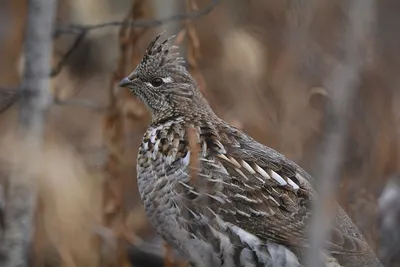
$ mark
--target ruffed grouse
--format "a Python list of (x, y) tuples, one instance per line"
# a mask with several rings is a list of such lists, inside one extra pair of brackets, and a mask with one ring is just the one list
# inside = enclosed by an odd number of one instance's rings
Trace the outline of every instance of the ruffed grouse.
[[(312, 178), (297, 165), (274, 150), (257, 142), (244, 133), (217, 117), (201, 93), (195, 81), (182, 64), (184, 60), (171, 50), (176, 47), (168, 44), (169, 39), (159, 43), (160, 34), (150, 44), (141, 62), (134, 71), (120, 82), (120, 86), (127, 88), (144, 102), (152, 114), (152, 120), (143, 138), (137, 158), (138, 187), (148, 218), (161, 236), (194, 266), (258, 267), (271, 266), (303, 266), (304, 258), (303, 252), (307, 246), (307, 224), (316, 195), (311, 183)], [(357, 229), (342, 209), (338, 206), (336, 221), (331, 240), (327, 243), (325, 252), (331, 254), (344, 266), (381, 266), (379, 262)]]

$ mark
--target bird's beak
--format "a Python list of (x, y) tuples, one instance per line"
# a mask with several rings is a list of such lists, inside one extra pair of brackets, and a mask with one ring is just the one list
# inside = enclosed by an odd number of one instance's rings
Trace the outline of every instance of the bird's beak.
[(119, 84), (119, 87), (125, 87), (132, 84), (132, 81), (127, 77), (126, 77), (122, 79)]

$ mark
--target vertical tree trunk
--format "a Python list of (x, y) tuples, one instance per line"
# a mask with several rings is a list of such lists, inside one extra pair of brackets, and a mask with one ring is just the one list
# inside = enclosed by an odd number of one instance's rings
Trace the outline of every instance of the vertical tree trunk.
[[(306, 266), (318, 266), (319, 258), (319, 251), (325, 246), (329, 231), (329, 227), (332, 225), (335, 212), (341, 212), (333, 202), (339, 183), (338, 179), (343, 168), (343, 157), (346, 146), (349, 120), (354, 102), (356, 100), (360, 79), (360, 75), (364, 70), (368, 42), (375, 30), (376, 5), (375, 0), (354, 0), (348, 2), (347, 10), (348, 21), (345, 38), (343, 41), (345, 52), (345, 57), (334, 70), (331, 75), (325, 82), (325, 87), (329, 89), (331, 101), (327, 108), (327, 119), (325, 129), (325, 134), (321, 150), (321, 155), (323, 155), (319, 160), (319, 169), (315, 177), (319, 178), (316, 185), (317, 191), (322, 198), (315, 204), (313, 217), (310, 223), (310, 247), (307, 257), (308, 261)], [(357, 261), (357, 266), (382, 266), (378, 261), (372, 251), (369, 250), (364, 253), (364, 256)], [(348, 265), (353, 265), (348, 260)], [(341, 256), (337, 254), (337, 259)]]
[[(29, 160), (40, 155), (44, 130), (44, 118), (46, 110), (51, 102), (49, 73), (52, 47), (52, 37), (57, 0), (29, 0), (27, 24), (24, 47), (24, 66), (21, 90), (20, 111), (18, 133), (19, 141), (26, 154), (20, 157)], [(36, 190), (33, 177), (22, 168), (21, 162), (17, 162), (17, 166), (10, 175), (6, 212), (6, 230), (1, 250), (4, 254), (4, 261), (0, 266), (11, 267), (24, 267), (29, 265), (28, 255), (34, 227), (33, 222), (36, 200)]]

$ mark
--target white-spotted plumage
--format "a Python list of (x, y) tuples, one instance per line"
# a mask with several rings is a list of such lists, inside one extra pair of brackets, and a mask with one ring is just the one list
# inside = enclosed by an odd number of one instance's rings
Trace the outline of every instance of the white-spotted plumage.
[(298, 190), (300, 187), (289, 178), (287, 178), (287, 181), (289, 185), (291, 185), (294, 190)]
[(254, 164), (255, 168), (256, 171), (260, 174), (266, 179), (271, 179), (271, 178), (266, 171), (261, 168), (261, 167), (256, 164)]
[(241, 165), (251, 174), (255, 174), (256, 172), (254, 170), (246, 161), (242, 160), (241, 161)]
[(182, 164), (185, 166), (189, 166), (190, 160), (190, 154), (191, 154), (190, 150), (188, 151), (187, 152), (185, 156), (182, 160)]
[(287, 183), (281, 176), (274, 171), (273, 170), (269, 170), (271, 175), (269, 176), (276, 181), (282, 186), (286, 185)]
[(229, 159), (233, 165), (234, 165), (238, 168), (240, 168), (241, 167), (239, 163), (231, 156), (229, 156)]

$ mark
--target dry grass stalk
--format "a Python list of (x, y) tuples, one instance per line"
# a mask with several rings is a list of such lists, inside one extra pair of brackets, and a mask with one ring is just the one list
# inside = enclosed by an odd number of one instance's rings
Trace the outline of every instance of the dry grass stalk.
[[(203, 76), (199, 69), (198, 62), (201, 56), (200, 47), (200, 43), (196, 28), (195, 27), (192, 20), (185, 20), (183, 23), (183, 28), (178, 35), (176, 40), (177, 44), (182, 43), (185, 37), (186, 37), (188, 41), (187, 46), (187, 54), (186, 56), (189, 69), (191, 73), (196, 80), (203, 94), (205, 93), (205, 88), (206, 84)], [(187, 4), (186, 7), (188, 12), (194, 11), (198, 10), (198, 6), (194, 0), (187, 0)]]
[[(205, 92), (205, 81), (200, 71), (199, 72), (198, 62), (197, 62), (201, 55), (200, 52), (200, 42), (195, 28), (191, 20), (187, 20), (183, 22), (184, 27), (178, 34), (175, 41), (177, 45), (181, 44), (184, 41), (185, 37), (188, 39), (187, 50), (187, 62), (191, 73), (195, 78), (198, 83), (200, 88), (203, 93)], [(191, 154), (189, 166), (190, 178), (192, 184), (197, 184), (198, 180), (198, 173), (200, 161), (199, 162), (198, 156), (200, 151), (198, 142), (199, 142), (195, 128), (189, 127), (187, 130), (187, 136), (189, 145), (189, 149)], [(172, 257), (172, 248), (168, 244), (164, 243), (165, 255), (165, 266), (169, 267), (178, 265), (181, 266), (187, 266), (187, 263), (183, 262), (175, 262)], [(198, 10), (197, 4), (192, 0), (187, 0), (187, 7), (188, 11)]]
[(163, 243), (164, 253), (164, 267), (171, 267), (175, 266), (172, 254), (173, 253), (173, 249), (169, 244), (164, 241)]
[[(117, 239), (117, 252), (114, 259), (108, 262), (103, 262), (103, 266), (129, 266), (125, 245), (126, 240), (132, 242), (134, 238), (125, 225), (126, 209), (123, 197), (125, 194), (121, 170), (123, 165), (125, 130), (125, 118), (123, 110), (121, 108), (121, 99), (122, 95), (115, 91), (115, 85), (126, 72), (126, 68), (131, 63), (130, 61), (134, 56), (134, 49), (137, 42), (145, 30), (141, 29), (139, 30), (122, 25), (119, 33), (120, 55), (117, 68), (113, 74), (110, 83), (110, 104), (104, 120), (105, 121), (103, 130), (105, 142), (109, 152), (108, 159), (104, 167), (105, 173), (107, 173), (107, 180), (104, 185), (104, 225), (112, 230)], [(124, 21), (134, 20), (143, 16), (144, 1), (133, 1), (131, 9)]]
[(191, 183), (195, 185), (197, 184), (198, 180), (198, 171), (200, 167), (199, 154), (200, 150), (198, 136), (195, 129), (191, 127), (190, 126), (187, 130), (188, 140), (190, 153), (191, 157), (190, 158), (189, 167)]

